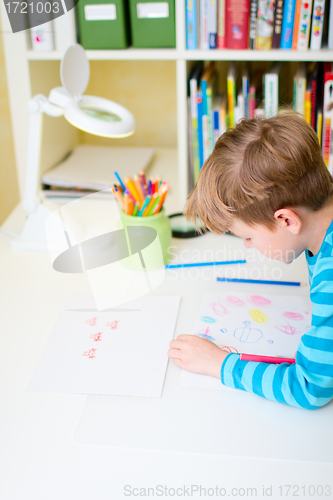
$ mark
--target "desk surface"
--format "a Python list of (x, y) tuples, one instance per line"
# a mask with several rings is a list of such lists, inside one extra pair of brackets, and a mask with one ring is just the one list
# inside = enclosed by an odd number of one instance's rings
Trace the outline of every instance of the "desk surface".
[[(239, 496), (263, 498), (263, 487), (267, 496), (274, 498), (286, 498), (287, 488), (283, 485), (291, 485), (295, 488), (289, 491), (289, 497), (299, 487), (298, 496), (302, 498), (333, 497), (333, 463), (327, 463), (284, 460), (270, 460), (258, 458), (163, 451), (80, 445), (74, 442), (72, 436), (86, 400), (86, 396), (28, 393), (25, 389), (67, 295), (71, 293), (91, 293), (85, 275), (69, 275), (53, 272), (48, 254), (11, 252), (9, 238), (0, 233), (0, 301), (2, 325), (0, 337), (0, 406), (0, 465), (1, 469), (0, 498), (6, 500), (79, 499), (93, 500), (120, 499), (141, 494), (136, 488), (156, 488), (159, 484), (165, 493), (158, 498), (167, 498), (173, 494), (172, 488), (194, 488), (192, 498), (212, 498), (212, 489), (218, 487), (221, 491), (213, 497), (223, 496)], [(187, 260), (199, 255), (201, 260), (243, 251), (242, 240), (229, 236), (216, 236), (210, 234), (188, 241), (174, 240), (175, 253)], [(180, 271), (173, 278), (175, 293), (180, 294), (186, 285), (188, 301), (191, 297), (196, 304), (205, 289), (215, 290), (219, 286), (216, 282), (213, 269)], [(303, 258), (288, 266), (257, 257), (246, 266), (277, 279), (307, 281), (305, 263)], [(166, 383), (169, 391), (178, 380), (179, 368), (169, 361)], [(308, 293), (308, 286), (296, 291), (278, 287), (264, 287), (266, 293)], [(241, 412), (240, 397), (257, 398), (253, 395), (228, 392), (229, 405), (235, 397)], [(314, 495), (309, 485), (324, 486), (323, 494)], [(213, 415), (210, 424), (219, 432), (219, 415)], [(192, 331), (197, 310), (188, 321), (188, 331)], [(242, 290), (264, 291), (262, 286), (250, 287), (246, 284)], [(205, 399), (208, 405), (210, 397), (213, 405), (215, 392), (210, 390)], [(14, 214), (7, 227), (14, 227), (19, 214)], [(200, 390), (191, 389), (193, 405)], [(176, 335), (181, 334), (182, 320), (176, 328)], [(163, 295), (163, 285), (154, 292)], [(327, 484), (331, 486), (329, 495), (325, 494)], [(328, 432), (332, 432), (331, 422), (327, 422)], [(179, 490), (178, 496), (185, 496), (185, 490)], [(200, 497), (200, 486), (206, 489), (206, 496), (202, 489)], [(311, 444), (311, 428), (308, 439)], [(177, 414), (177, 406), (172, 410)], [(229, 289), (235, 290), (238, 284)]]

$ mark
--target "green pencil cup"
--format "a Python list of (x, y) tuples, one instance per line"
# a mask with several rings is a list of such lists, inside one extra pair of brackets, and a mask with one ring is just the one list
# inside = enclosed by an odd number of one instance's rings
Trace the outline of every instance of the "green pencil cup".
[(121, 210), (121, 219), (125, 232), (125, 237), (118, 239), (119, 258), (122, 259), (131, 255), (138, 253), (140, 258), (140, 263), (136, 258), (136, 263), (130, 260), (123, 262), (126, 267), (139, 270), (143, 268), (148, 269), (152, 269), (160, 267), (168, 262), (171, 257), (170, 252), (172, 232), (171, 231), (171, 225), (169, 219), (165, 214), (164, 207), (158, 214), (146, 217), (130, 216)]

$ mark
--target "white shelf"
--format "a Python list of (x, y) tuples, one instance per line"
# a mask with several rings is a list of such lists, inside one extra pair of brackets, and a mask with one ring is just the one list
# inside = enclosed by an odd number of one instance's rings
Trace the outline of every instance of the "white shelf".
[[(308, 50), (303, 52), (290, 50), (272, 50), (268, 51), (246, 50), (189, 50), (167, 49), (138, 49), (131, 47), (130, 48), (121, 50), (87, 50), (86, 52), (89, 60), (186, 60), (205, 60), (228, 61), (333, 61), (333, 51), (325, 49), (317, 51)], [(37, 52), (30, 50), (27, 53), (28, 60), (61, 60), (63, 53), (59, 51), (45, 52)]]

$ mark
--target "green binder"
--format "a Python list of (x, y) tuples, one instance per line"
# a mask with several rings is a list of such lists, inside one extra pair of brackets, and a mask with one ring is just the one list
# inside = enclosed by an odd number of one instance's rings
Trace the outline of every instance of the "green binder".
[(170, 0), (155, 2), (143, 0), (129, 0), (130, 10), (131, 36), (133, 47), (140, 48), (150, 48), (175, 47), (175, 4), (174, 0)]
[(126, 48), (129, 44), (129, 32), (128, 9), (127, 0), (80, 0), (77, 6), (78, 15), (79, 35), (80, 42), (84, 49), (100, 50), (101, 49), (121, 49)]

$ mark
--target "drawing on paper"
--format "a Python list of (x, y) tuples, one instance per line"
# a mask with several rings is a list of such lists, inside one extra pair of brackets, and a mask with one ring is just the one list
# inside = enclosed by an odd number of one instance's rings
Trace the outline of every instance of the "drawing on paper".
[(286, 324), (288, 325), (276, 325), (275, 328), (288, 335), (294, 335), (301, 334), (302, 332), (300, 329), (293, 326), (288, 323)]
[(249, 301), (254, 305), (261, 306), (270, 305), (271, 303), (271, 302), (268, 298), (260, 296), (261, 295), (253, 295), (249, 297)]
[(91, 326), (96, 326), (96, 322), (98, 318), (96, 317), (95, 317), (85, 320), (85, 323), (90, 325)]
[(96, 332), (98, 333), (91, 334), (90, 337), (94, 342), (97, 342), (102, 340), (101, 335), (102, 337), (102, 332)]
[(201, 319), (201, 321), (208, 323), (216, 323), (217, 320), (211, 317), (207, 316), (202, 316)]
[(296, 320), (294, 321), (299, 321), (303, 319), (304, 319), (303, 315), (295, 312), (288, 312), (288, 311), (283, 313), (283, 316), (289, 319)]
[(89, 357), (87, 358), (89, 359), (95, 359), (96, 357), (96, 350), (98, 349), (94, 348), (92, 348), (87, 351), (83, 352), (83, 356)]
[(109, 327), (111, 327), (109, 328), (113, 330), (118, 329), (119, 320), (115, 320), (111, 322), (109, 322), (105, 325)]
[(223, 333), (227, 333), (227, 329), (223, 328), (219, 330), (221, 331), (219, 332)]
[(208, 326), (205, 331), (202, 331), (196, 334), (198, 336), (201, 338), (207, 339), (208, 340), (213, 341), (217, 340), (215, 338), (211, 336), (210, 332), (210, 328)]
[(245, 305), (245, 302), (238, 297), (230, 295), (226, 297), (226, 299), (227, 303), (231, 306), (241, 307)]
[(267, 323), (269, 320), (268, 316), (259, 310), (257, 309), (253, 309), (249, 311), (249, 313), (252, 319), (258, 323)]
[(263, 334), (260, 330), (256, 328), (252, 328), (251, 325), (250, 321), (243, 321), (244, 326), (242, 327), (236, 328), (234, 332), (234, 337), (238, 339), (240, 342), (249, 343), (256, 343), (262, 338)]
[(226, 351), (230, 353), (237, 353), (239, 352), (235, 347), (231, 346), (222, 345), (218, 345), (219, 348)]
[(223, 316), (230, 313), (230, 312), (226, 307), (221, 304), (217, 302), (209, 304), (212, 309), (213, 309), (214, 313), (218, 315), (219, 316)]

